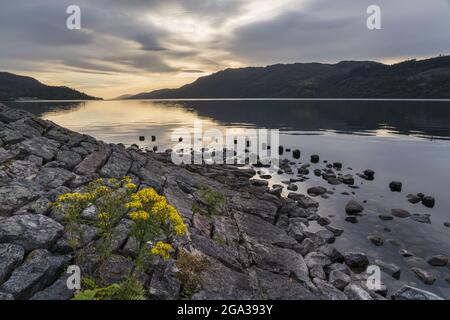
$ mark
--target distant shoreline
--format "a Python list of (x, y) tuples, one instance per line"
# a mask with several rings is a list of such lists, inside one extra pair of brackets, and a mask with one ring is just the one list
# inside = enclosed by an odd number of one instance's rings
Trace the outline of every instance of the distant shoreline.
[(450, 99), (438, 99), (416, 98), (174, 98), (172, 99), (113, 99), (91, 100), (93, 99), (85, 100), (24, 100), (0, 101), (6, 103), (29, 103), (56, 102), (77, 102), (100, 101), (108, 102), (111, 101), (131, 101), (129, 100), (138, 101), (377, 101), (396, 102), (394, 101), (403, 102), (450, 102)]

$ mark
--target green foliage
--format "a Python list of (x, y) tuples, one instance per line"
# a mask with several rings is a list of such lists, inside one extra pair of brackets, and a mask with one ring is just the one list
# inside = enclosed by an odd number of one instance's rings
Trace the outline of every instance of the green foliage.
[[(221, 212), (222, 207), (225, 203), (225, 196), (220, 193), (215, 191), (209, 187), (204, 187), (199, 191), (200, 202), (204, 205), (206, 209), (206, 213), (209, 215), (215, 215)], [(196, 203), (194, 203), (191, 210), (195, 213), (202, 213), (201, 207)]]
[[(133, 277), (128, 277), (120, 283), (116, 283), (108, 286), (99, 288), (95, 286), (80, 292), (81, 293), (76, 294), (72, 300), (145, 300), (145, 290), (141, 283)], [(90, 278), (88, 285), (91, 286), (94, 284)], [(84, 278), (83, 282), (84, 284), (86, 280)]]
[(224, 246), (226, 243), (225, 239), (219, 235), (215, 234), (213, 237), (213, 241), (217, 244), (221, 246)]

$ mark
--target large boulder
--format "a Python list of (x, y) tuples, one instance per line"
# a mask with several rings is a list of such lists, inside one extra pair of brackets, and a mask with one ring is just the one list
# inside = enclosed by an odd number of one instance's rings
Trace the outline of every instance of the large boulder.
[(108, 154), (106, 152), (102, 151), (97, 151), (90, 154), (81, 162), (75, 167), (74, 172), (77, 174), (85, 176), (86, 175), (91, 175), (97, 172), (103, 165), (107, 159), (108, 158)]
[(100, 171), (100, 175), (106, 177), (113, 177), (118, 178), (122, 177), (126, 175), (130, 169), (132, 161), (126, 153), (122, 152), (113, 152), (109, 158), (107, 162)]
[(350, 200), (347, 204), (345, 208), (347, 215), (357, 215), (360, 213), (364, 210), (364, 207), (356, 201), (354, 200)]
[(23, 152), (27, 154), (32, 154), (41, 157), (46, 161), (51, 161), (56, 155), (61, 144), (53, 140), (48, 139), (44, 137), (34, 137), (34, 138), (23, 141), (17, 147)]
[(69, 171), (62, 168), (45, 167), (38, 173), (35, 179), (35, 182), (38, 183), (46, 188), (50, 189), (59, 188), (57, 187), (68, 185), (69, 182), (75, 178), (75, 174)]
[(55, 281), (62, 270), (62, 269), (71, 259), (67, 256), (55, 256), (46, 250), (40, 249), (32, 252), (28, 255), (24, 263), (13, 272), (8, 280), (4, 284), (0, 286), (0, 292), (7, 293), (13, 295), (15, 299), (28, 299), (36, 293), (42, 290)]
[(35, 199), (38, 197), (37, 193), (33, 190), (24, 186), (18, 185), (10, 185), (6, 186), (0, 187), (0, 216), (6, 216), (12, 214), (16, 210)]
[(25, 253), (24, 249), (20, 246), (12, 244), (0, 244), (0, 284), (4, 282), (8, 278), (11, 273), (22, 261)]
[(20, 245), (25, 248), (26, 251), (30, 251), (36, 249), (48, 249), (62, 234), (64, 227), (57, 222), (45, 216), (36, 214), (26, 214), (22, 215), (18, 215), (0, 220), (0, 243), (12, 243)]

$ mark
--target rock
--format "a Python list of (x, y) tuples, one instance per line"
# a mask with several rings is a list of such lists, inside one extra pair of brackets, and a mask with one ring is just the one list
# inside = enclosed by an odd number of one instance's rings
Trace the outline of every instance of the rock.
[(82, 161), (82, 159), (80, 155), (76, 152), (69, 150), (65, 150), (63, 151), (59, 151), (57, 154), (56, 159), (60, 161), (65, 163), (67, 169), (72, 169)]
[(111, 177), (120, 178), (127, 175), (128, 171), (130, 170), (131, 164), (131, 160), (127, 154), (115, 151), (114, 151), (109, 158), (107, 162), (99, 172), (101, 176), (107, 177)]
[(348, 174), (345, 175), (340, 178), (340, 179), (344, 184), (349, 185), (353, 185), (355, 181), (354, 182), (354, 177), (352, 175)]
[(35, 179), (35, 182), (38, 183), (46, 188), (51, 189), (57, 188), (61, 186), (68, 186), (69, 182), (75, 178), (75, 175), (71, 172), (61, 168), (43, 168), (38, 174)]
[(315, 154), (313, 155), (311, 155), (311, 163), (318, 163), (320, 158), (319, 155)]
[(260, 178), (263, 179), (268, 180), (272, 178), (272, 176), (268, 174), (264, 175), (260, 175)]
[(408, 194), (407, 197), (407, 199), (410, 203), (415, 204), (421, 202), (421, 198), (416, 195), (412, 194)]
[(365, 169), (363, 173), (366, 178), (367, 176), (367, 180), (374, 180), (374, 176), (375, 172), (374, 171), (370, 169)]
[(427, 207), (429, 208), (433, 208), (435, 205), (435, 198), (434, 198), (430, 196), (426, 196), (422, 198), (422, 204)]
[(318, 202), (317, 202), (311, 198), (301, 194), (293, 193), (289, 193), (288, 196), (288, 198), (293, 200), (297, 202), (298, 206), (304, 209), (315, 208), (316, 208), (319, 206)]
[(431, 224), (431, 220), (429, 215), (427, 214), (413, 214), (410, 218), (414, 220), (415, 221), (426, 224)]
[(407, 257), (404, 259), (407, 264), (412, 267), (416, 267), (424, 269), (429, 267), (428, 263), (423, 259), (419, 257), (413, 256), (409, 256), (411, 257)]
[(317, 278), (324, 280), (326, 280), (326, 275), (323, 269), (320, 265), (314, 265), (313, 267), (309, 269), (309, 274), (312, 279)]
[(293, 158), (296, 159), (300, 159), (301, 154), (300, 150), (295, 150), (291, 153), (293, 154)]
[(318, 230), (320, 231), (316, 232), (316, 235), (323, 239), (325, 242), (330, 244), (335, 242), (335, 238), (334, 233), (328, 230)]
[(389, 184), (390, 191), (391, 190), (393, 192), (401, 192), (402, 188), (402, 182), (396, 181), (394, 181)]
[(430, 272), (426, 270), (416, 267), (411, 268), (411, 269), (418, 279), (420, 279), (424, 284), (428, 285), (432, 285), (436, 280), (435, 276)]
[(12, 243), (20, 245), (27, 251), (44, 248), (45, 249), (49, 248), (62, 234), (64, 227), (57, 222), (43, 215), (31, 214), (25, 214), (11, 217), (0, 220), (0, 243)]
[(352, 283), (352, 284), (347, 285), (344, 290), (344, 292), (350, 300), (373, 300), (373, 299), (370, 294), (361, 287), (357, 285)]
[(296, 249), (297, 253), (298, 251), (302, 256), (306, 256), (309, 253), (315, 250), (316, 246), (314, 242), (310, 239), (309, 238), (305, 238)]
[(9, 277), (11, 273), (22, 261), (25, 253), (24, 249), (20, 246), (12, 244), (0, 244), (0, 285)]
[(70, 300), (74, 295), (75, 291), (67, 288), (67, 281), (69, 274), (64, 273), (60, 278), (51, 285), (43, 290), (33, 295), (29, 300), (47, 301), (49, 300), (53, 301), (62, 300)]
[(112, 238), (111, 243), (111, 250), (114, 252), (118, 251), (119, 249), (123, 247), (131, 231), (132, 227), (134, 223), (130, 220), (126, 219), (123, 219), (114, 229)]
[(318, 186), (316, 187), (312, 187), (307, 189), (308, 196), (309, 195), (314, 197), (319, 196), (325, 194), (327, 191), (327, 189), (323, 187)]
[(369, 264), (369, 261), (365, 253), (359, 252), (349, 252), (344, 255), (345, 261), (346, 264), (352, 269), (356, 271), (361, 272), (365, 270)]
[(90, 154), (80, 163), (75, 167), (74, 171), (76, 174), (83, 175), (91, 175), (95, 173), (102, 167), (106, 160), (107, 160), (108, 156), (105, 152), (101, 151), (97, 151)]
[(316, 265), (318, 265), (323, 268), (327, 266), (332, 264), (332, 263), (331, 259), (322, 253), (318, 252), (309, 252), (305, 257), (305, 261), (308, 268), (312, 268)]
[(6, 216), (12, 214), (16, 210), (37, 198), (38, 194), (34, 191), (24, 186), (18, 185), (9, 185), (7, 186), (0, 187), (0, 216)]
[(414, 254), (405, 249), (400, 249), (399, 252), (400, 255), (406, 258), (409, 257), (415, 256), (414, 255)]
[(428, 257), (426, 260), (428, 263), (429, 264), (433, 266), (447, 266), (447, 265), (449, 261), (448, 257), (444, 255), (436, 255), (434, 256)]
[(351, 281), (351, 277), (345, 273), (341, 271), (337, 270), (334, 270), (330, 272), (329, 277), (329, 282), (338, 289), (340, 290), (344, 290), (344, 289)]
[(444, 300), (444, 299), (430, 292), (407, 285), (404, 285), (397, 291), (391, 296), (392, 300)]
[(287, 229), (287, 234), (293, 238), (300, 243), (303, 241), (306, 236), (305, 237), (301, 223), (290, 222)]
[(176, 267), (174, 262), (175, 261), (171, 260), (167, 263), (159, 263), (155, 269), (149, 285), (149, 295), (151, 299), (160, 300), (177, 300), (179, 296), (181, 285), (180, 281), (174, 276)]
[(328, 282), (325, 281), (318, 278), (314, 278), (313, 281), (319, 290), (327, 299), (332, 300), (348, 300), (347, 296), (342, 292)]
[(343, 183), (338, 179), (334, 177), (329, 177), (327, 180), (328, 183), (332, 185), (339, 185)]
[(346, 217), (345, 220), (346, 221), (350, 223), (354, 224), (358, 223), (358, 221), (357, 217), (353, 216), (348, 216), (350, 217)]
[(374, 245), (378, 246), (382, 246), (384, 243), (384, 238), (378, 235), (369, 235), (368, 238), (368, 240), (372, 242)]
[(444, 222), (444, 226), (450, 228), (450, 222)]
[[(305, 300), (315, 300), (323, 298), (323, 297), (312, 293), (308, 286), (298, 282), (293, 278), (283, 275), (278, 274), (257, 268), (252, 269), (252, 276), (254, 275), (258, 284), (257, 293), (252, 295), (253, 299), (288, 300), (298, 299)], [(236, 293), (239, 293), (244, 283), (245, 292), (251, 291), (251, 287), (247, 281), (241, 281), (241, 283), (230, 283), (229, 278), (224, 278), (228, 284), (224, 286), (231, 293), (219, 295), (221, 296), (211, 295), (215, 299), (222, 300), (224, 297), (228, 299), (234, 296), (233, 300), (236, 299)], [(240, 294), (241, 299), (246, 297)], [(216, 288), (218, 283), (213, 283)], [(313, 286), (311, 282), (309, 286)]]
[(55, 281), (65, 264), (67, 264), (71, 259), (67, 256), (54, 256), (48, 250), (39, 249), (30, 253), (23, 264), (14, 271), (9, 279), (0, 287), (0, 291), (13, 295), (15, 299), (27, 299), (31, 297), (36, 293), (42, 290)]
[(269, 182), (264, 180), (257, 179), (254, 179), (250, 180), (250, 182), (253, 186), (262, 187), (267, 187), (269, 184)]
[(337, 228), (329, 225), (325, 225), (325, 228), (330, 231), (336, 236), (334, 237), (338, 237), (341, 236), (344, 232), (344, 230), (342, 229)]
[(273, 195), (280, 196), (281, 196), (282, 192), (284, 188), (283, 186), (278, 185), (274, 185), (273, 184), (272, 189), (269, 190), (269, 193)]
[(309, 277), (309, 273), (307, 263), (312, 263), (310, 258), (309, 260), (307, 255), (304, 260), (302, 256), (294, 251), (293, 250), (281, 248), (270, 245), (255, 244), (251, 246), (254, 253), (253, 259), (257, 267), (265, 270), (271, 272), (284, 275), (291, 276), (302, 284), (308, 287), (313, 287)]
[(379, 266), (381, 270), (382, 271), (391, 276), (395, 279), (400, 279), (401, 270), (398, 266), (394, 264), (390, 264), (378, 259), (376, 259), (375, 262), (375, 264)]
[(399, 209), (395, 208), (397, 209), (392, 209), (391, 212), (392, 215), (399, 218), (406, 218), (411, 216), (411, 215), (408, 211), (401, 209)]
[(377, 217), (380, 217), (378, 218), (384, 221), (389, 221), (395, 219), (391, 216), (389, 215), (385, 215), (381, 214)]
[(298, 190), (298, 186), (292, 183), (288, 185), (287, 190), (292, 191), (296, 191)]
[(251, 242), (258, 242), (267, 243), (286, 248), (294, 248), (299, 244), (294, 239), (287, 235), (285, 231), (282, 230), (270, 223), (263, 220), (256, 216), (250, 215), (240, 214), (242, 215), (236, 215), (236, 222), (238, 229), (242, 232), (244, 237)]
[(14, 296), (13, 295), (0, 292), (0, 301), (13, 300), (14, 300)]
[(347, 215), (353, 215), (353, 216), (357, 215), (363, 211), (364, 209), (364, 207), (360, 204), (354, 200), (350, 200), (347, 204), (345, 208)]
[(329, 218), (325, 217), (320, 217), (317, 221), (317, 223), (321, 226), (326, 226), (330, 224), (331, 222), (331, 220)]
[(44, 137), (34, 137), (34, 138), (23, 141), (18, 145), (19, 150), (28, 154), (32, 154), (41, 157), (46, 161), (50, 161), (55, 158), (61, 144), (53, 140), (48, 139)]
[(341, 170), (339, 169), (342, 169), (342, 163), (338, 162), (333, 162), (333, 168)]

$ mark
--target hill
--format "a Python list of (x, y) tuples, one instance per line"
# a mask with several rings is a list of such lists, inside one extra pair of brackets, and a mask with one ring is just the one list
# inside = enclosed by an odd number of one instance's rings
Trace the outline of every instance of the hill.
[(183, 98), (450, 98), (450, 55), (423, 60), (410, 60), (391, 65), (368, 61), (345, 61), (335, 64), (308, 63), (278, 64), (265, 67), (252, 67), (233, 69), (227, 69), (198, 79), (194, 82), (183, 86), (177, 89), (165, 89), (134, 95), (127, 99), (160, 99)]
[(0, 72), (0, 101), (4, 101), (22, 99), (58, 100), (90, 100), (99, 99), (70, 88), (62, 86), (48, 86), (31, 77), (21, 76), (6, 72)]

